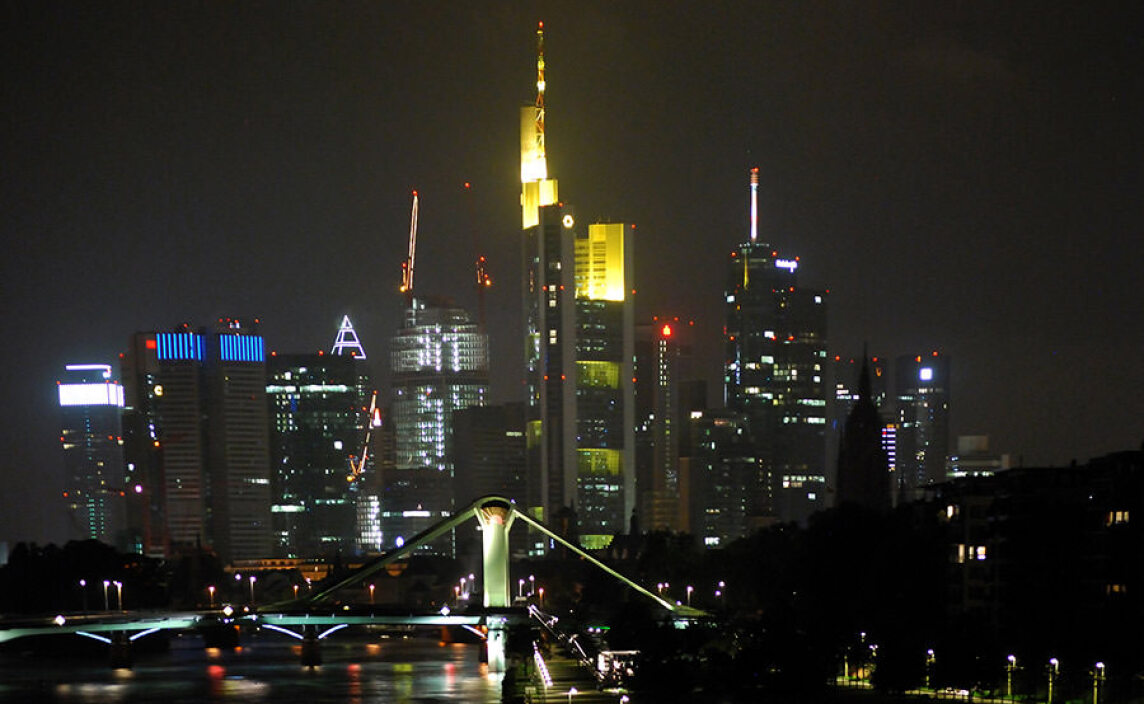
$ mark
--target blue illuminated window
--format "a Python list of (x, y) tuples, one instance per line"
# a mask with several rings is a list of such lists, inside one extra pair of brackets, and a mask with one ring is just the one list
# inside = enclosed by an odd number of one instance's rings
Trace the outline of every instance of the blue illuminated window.
[(204, 344), (201, 336), (193, 333), (156, 333), (156, 351), (158, 360), (187, 360), (202, 361), (204, 357)]
[(265, 362), (263, 340), (260, 336), (246, 335), (220, 335), (219, 340), (220, 360), (225, 361), (250, 362)]

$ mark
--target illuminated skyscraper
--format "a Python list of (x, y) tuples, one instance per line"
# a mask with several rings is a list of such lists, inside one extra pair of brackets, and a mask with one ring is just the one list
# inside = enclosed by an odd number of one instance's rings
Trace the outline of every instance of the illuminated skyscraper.
[(949, 452), (949, 407), (950, 401), (949, 378), (949, 358), (935, 351), (927, 355), (901, 356), (895, 362), (895, 389), (897, 405), (897, 460), (900, 502), (912, 501), (919, 497), (919, 488), (946, 480), (946, 463)]
[[(395, 432), (395, 466), (382, 478), (383, 486), (380, 502), (382, 542), (385, 549), (396, 547), (434, 523), (452, 514), (454, 507), (453, 475), (455, 462), (453, 436), (454, 412), (469, 407), (486, 405), (488, 390), (488, 339), (467, 312), (447, 302), (414, 298), (406, 312), (403, 326), (391, 341), (392, 399), (389, 419)], [(423, 551), (452, 555), (452, 539), (444, 538)]]
[(65, 372), (57, 384), (61, 419), (61, 434), (65, 471), (65, 501), (69, 511), (69, 537), (73, 539), (93, 539), (121, 547), (124, 516), (124, 457), (121, 425), (124, 402), (123, 388), (113, 379), (111, 366), (100, 364), (74, 364), (65, 366)]
[(687, 523), (686, 510), (681, 504), (680, 479), (680, 462), (681, 448), (687, 445), (689, 411), (703, 409), (695, 408), (691, 398), (681, 398), (689, 387), (680, 383), (687, 378), (683, 363), (690, 358), (689, 349), (680, 341), (690, 333), (690, 325), (680, 323), (678, 319), (657, 319), (653, 324), (636, 326), (636, 382), (635, 386), (636, 424), (637, 506), (640, 528), (645, 531), (654, 530), (682, 531)]
[(269, 436), (263, 339), (236, 319), (220, 319), (216, 327), (193, 332), (187, 324), (170, 332), (135, 333), (124, 361), (124, 383), (131, 422), (127, 435), (129, 493), (134, 494), (132, 524), (136, 543), (150, 554), (169, 555), (182, 546), (209, 545), (226, 561), (266, 557), (271, 553)]
[(268, 381), (266, 390), (271, 412), (272, 506), (276, 555), (290, 557), (313, 557), (333, 554), (337, 551), (351, 552), (356, 546), (356, 535), (354, 482), (349, 481), (351, 457), (360, 455), (365, 435), (363, 405), (365, 401), (359, 391), (356, 357), (319, 354), (274, 354), (267, 361)]
[(544, 138), (545, 71), (542, 30), (538, 30), (538, 92), (536, 104), (522, 109), (521, 166), (524, 243), (524, 299), (528, 404), (529, 506), (533, 514), (554, 525), (576, 515), (575, 531), (582, 545), (591, 548), (606, 546), (616, 534), (623, 533), (635, 504), (633, 375), (634, 333), (632, 226), (616, 223), (590, 224), (586, 231), (576, 221), (571, 209), (558, 201), (556, 181), (548, 178)]
[(752, 220), (750, 241), (741, 244), (730, 255), (725, 296), (726, 313), (724, 381), (726, 407), (749, 414), (752, 434), (774, 490), (773, 515), (784, 521), (802, 521), (825, 505), (826, 341), (826, 292), (797, 286), (798, 257), (781, 256), (775, 247), (757, 240), (756, 206), (757, 170), (752, 170)]

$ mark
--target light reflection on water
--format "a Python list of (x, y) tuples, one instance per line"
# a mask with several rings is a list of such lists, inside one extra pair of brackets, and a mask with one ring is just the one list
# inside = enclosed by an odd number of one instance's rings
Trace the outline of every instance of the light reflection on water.
[(244, 647), (237, 649), (204, 649), (196, 636), (173, 639), (169, 653), (139, 655), (132, 670), (112, 670), (101, 657), (58, 660), (0, 654), (0, 702), (61, 702), (95, 704), (158, 702), (165, 704), (186, 704), (201, 702), (272, 702), (276, 704), (311, 702), (421, 704), (431, 702), (470, 702), (478, 704), (500, 702), (500, 677), (490, 676), (479, 662), (479, 644), (440, 645), (437, 641), (419, 638), (382, 640), (365, 636), (328, 639), (322, 643), (323, 666), (315, 668), (302, 668), (296, 647), (275, 637), (264, 635), (244, 639)]

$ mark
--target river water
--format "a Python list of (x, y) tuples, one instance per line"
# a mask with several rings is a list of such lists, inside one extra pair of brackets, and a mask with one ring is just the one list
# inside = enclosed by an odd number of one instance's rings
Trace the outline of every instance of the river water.
[(131, 670), (113, 670), (99, 653), (83, 658), (7, 653), (0, 655), (0, 703), (64, 702), (86, 704), (161, 702), (165, 704), (187, 704), (203, 702), (334, 703), (343, 704), (461, 702), (489, 704), (500, 701), (500, 677), (488, 676), (486, 666), (480, 664), (480, 644), (442, 644), (433, 639), (417, 637), (333, 634), (322, 642), (323, 665), (315, 668), (301, 667), (298, 642), (266, 632), (243, 640), (242, 648), (205, 648), (197, 635), (172, 638), (169, 651), (137, 655)]

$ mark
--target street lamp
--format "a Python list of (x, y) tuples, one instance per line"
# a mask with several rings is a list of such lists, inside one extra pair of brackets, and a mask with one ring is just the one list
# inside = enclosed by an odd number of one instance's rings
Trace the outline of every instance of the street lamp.
[(374, 604), (374, 600), (375, 584), (371, 583), (369, 584), (370, 600), (370, 604), (372, 605)]
[(932, 678), (935, 661), (935, 650), (931, 648), (927, 650), (926, 657), (926, 671), (925, 680), (927, 689), (932, 689)]
[(253, 606), (255, 602), (254, 586), (257, 579), (255, 575), (250, 575), (249, 578), (250, 593), (250, 597), (251, 605)]
[(529, 595), (532, 596), (535, 592), (535, 579), (534, 575), (530, 575), (528, 579), (530, 584), (530, 591)]
[(568, 691), (568, 700), (569, 704), (571, 704), (573, 695), (580, 693), (575, 687), (571, 687)]
[(460, 587), (455, 585), (454, 587), (455, 597), (455, 606), (459, 605), (460, 595)]
[(1016, 659), (1015, 655), (1011, 654), (1007, 656), (1006, 674), (1007, 672), (1007, 697), (1011, 699), (1013, 698), (1013, 673), (1016, 668)]
[(1059, 661), (1056, 657), (1049, 659), (1048, 682), (1048, 689), (1047, 704), (1052, 704), (1054, 686), (1056, 678), (1059, 672)]
[(518, 598), (523, 598), (523, 585), (525, 580), (522, 578), (518, 580)]
[(85, 614), (87, 610), (86, 591), (86, 579), (80, 579), (79, 584), (81, 592), (82, 609)]
[(1103, 662), (1097, 662), (1094, 667), (1093, 674), (1093, 704), (1098, 704), (1100, 692), (1100, 688), (1105, 678), (1105, 666)]
[(118, 606), (119, 610), (123, 611), (125, 610), (123, 605), (122, 592), (123, 585), (121, 581), (114, 581), (113, 583), (117, 589), (117, 598)]
[(108, 589), (111, 583), (110, 580), (103, 580), (104, 611), (109, 611), (108, 594)]
[(460, 579), (460, 592), (464, 595), (466, 599), (469, 593), (465, 590), (467, 578), (463, 576)]
[(292, 585), (293, 591), (294, 599), (297, 600), (298, 596), (299, 585), (295, 583), (295, 584)]
[(215, 595), (216, 587), (213, 585), (208, 585), (207, 589), (209, 596), (209, 600), (210, 608), (213, 609), (215, 605)]
[(538, 589), (539, 605), (542, 609), (543, 607), (544, 588), (540, 587)]
[(687, 605), (689, 608), (691, 605), (691, 597), (693, 590), (693, 585), (689, 585), (686, 587)]

